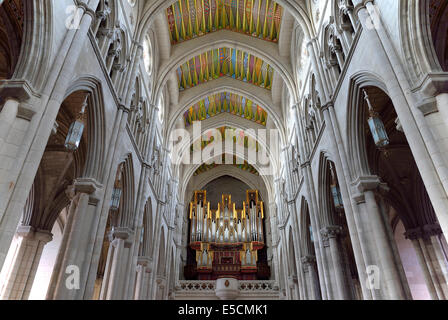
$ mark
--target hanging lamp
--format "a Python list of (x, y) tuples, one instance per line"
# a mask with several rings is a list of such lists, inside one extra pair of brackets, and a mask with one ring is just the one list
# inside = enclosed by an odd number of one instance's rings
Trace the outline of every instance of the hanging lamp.
[(376, 146), (381, 149), (382, 149), (389, 145), (389, 139), (383, 122), (379, 116), (378, 112), (375, 111), (371, 103), (367, 91), (363, 90), (364, 95), (364, 99), (365, 99), (368, 105), (369, 111), (369, 115), (368, 122), (370, 130)]
[(64, 146), (68, 150), (72, 152), (76, 151), (79, 147), (82, 137), (85, 125), (84, 123), (85, 119), (85, 113), (87, 105), (89, 94), (88, 94), (85, 99), (82, 106), (81, 110), (76, 119), (70, 126), (66, 139)]
[(336, 177), (333, 166), (330, 162), (331, 185), (330, 183), (330, 185), (331, 193), (333, 198), (333, 202), (336, 210), (340, 210), (344, 208), (341, 193), (338, 185), (336, 179)]
[(122, 191), (120, 188), (114, 187), (112, 194), (111, 202), (110, 206), (110, 210), (114, 211), (118, 211), (121, 197), (122, 193)]

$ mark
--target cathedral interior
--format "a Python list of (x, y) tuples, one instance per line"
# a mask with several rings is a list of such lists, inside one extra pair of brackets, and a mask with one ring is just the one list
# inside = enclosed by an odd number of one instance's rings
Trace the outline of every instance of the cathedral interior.
[(448, 47), (448, 0), (0, 0), (0, 300), (448, 300)]

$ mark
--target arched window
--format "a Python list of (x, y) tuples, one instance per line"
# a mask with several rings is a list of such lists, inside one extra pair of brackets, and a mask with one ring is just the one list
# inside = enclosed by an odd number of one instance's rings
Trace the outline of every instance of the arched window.
[(145, 40), (143, 43), (143, 57), (146, 73), (147, 71), (148, 75), (151, 75), (152, 71), (152, 50), (150, 41), (148, 35), (147, 37), (146, 35)]
[(159, 120), (161, 124), (163, 124), (164, 116), (164, 100), (163, 96), (161, 96), (158, 101), (158, 105), (157, 103), (159, 110), (158, 114), (159, 116)]

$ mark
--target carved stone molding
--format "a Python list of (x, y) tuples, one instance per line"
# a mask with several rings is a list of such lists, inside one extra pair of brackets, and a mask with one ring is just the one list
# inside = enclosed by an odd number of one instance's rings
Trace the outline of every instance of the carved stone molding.
[(109, 238), (112, 242), (115, 239), (126, 240), (126, 242), (131, 242), (133, 234), (134, 234), (133, 230), (129, 228), (123, 227), (116, 227), (112, 229), (109, 234)]
[(367, 191), (377, 191), (386, 192), (390, 189), (387, 186), (387, 184), (382, 182), (378, 176), (362, 176), (364, 177), (359, 177), (351, 184), (361, 193), (363, 193)]
[(30, 240), (35, 240), (47, 243), (53, 240), (53, 235), (51, 232), (44, 230), (36, 230), (34, 227), (30, 226), (19, 226), (17, 230), (16, 234), (21, 237)]
[(21, 102), (28, 100), (33, 94), (33, 90), (30, 84), (25, 80), (2, 80), (0, 83), (0, 96), (4, 98), (12, 98), (16, 99)]
[(342, 227), (340, 226), (327, 226), (329, 227), (322, 228), (320, 231), (322, 236), (329, 239), (336, 238), (340, 235), (342, 234)]

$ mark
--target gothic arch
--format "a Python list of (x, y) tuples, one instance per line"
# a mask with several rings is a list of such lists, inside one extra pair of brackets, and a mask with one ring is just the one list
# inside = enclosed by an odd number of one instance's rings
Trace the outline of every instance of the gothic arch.
[(154, 219), (152, 207), (152, 200), (150, 196), (146, 203), (144, 208), (143, 219), (143, 234), (142, 241), (139, 248), (139, 256), (150, 257), (153, 250), (153, 238), (154, 226), (153, 219)]
[(357, 177), (370, 174), (370, 170), (368, 165), (363, 128), (363, 125), (366, 114), (365, 110), (359, 106), (363, 105), (364, 98), (361, 90), (365, 87), (372, 86), (377, 87), (387, 94), (387, 89), (383, 81), (380, 76), (369, 72), (358, 72), (352, 76), (349, 89), (348, 98), (347, 123), (347, 158), (350, 163), (350, 177), (353, 182)]
[(101, 81), (93, 76), (81, 76), (71, 84), (67, 90), (65, 98), (66, 98), (76, 91), (86, 91), (89, 95), (88, 99), (87, 116), (88, 122), (86, 126), (88, 133), (88, 146), (86, 164), (85, 168), (82, 174), (83, 177), (93, 178), (100, 183), (104, 181), (104, 173), (105, 175), (103, 164), (105, 161), (104, 157), (106, 153), (105, 146), (106, 146), (105, 121), (103, 91)]
[[(318, 212), (319, 212), (318, 216), (319, 226), (322, 228), (327, 226), (331, 226), (335, 225), (335, 224), (329, 191), (330, 182), (329, 178), (330, 162), (332, 162), (330, 156), (325, 152), (321, 152), (319, 159), (318, 184), (319, 188), (318, 193), (319, 204), (320, 204)], [(320, 232), (317, 229), (316, 232)]]
[[(439, 60), (434, 44), (431, 26), (430, 12), (429, 7), (432, 0), (403, 0), (399, 2), (399, 15), (400, 31), (404, 60), (410, 62), (404, 64), (405, 68), (411, 79), (414, 86), (418, 86), (428, 72), (429, 73), (442, 71), (443, 62)], [(446, 24), (441, 26), (445, 31), (445, 35), (448, 27)]]
[(52, 50), (51, 42), (52, 36), (53, 14), (52, 1), (29, 0), (25, 1), (19, 0), (22, 10), (17, 17), (18, 19), (18, 25), (9, 24), (6, 22), (11, 21), (8, 17), (11, 13), (6, 13), (7, 3), (3, 3), (0, 9), (0, 18), (7, 24), (6, 31), (9, 35), (18, 34), (19, 38), (13, 41), (12, 47), (11, 66), (9, 75), (5, 78), (20, 79), (27, 79), (31, 87), (39, 91), (46, 83), (44, 80), (50, 68), (49, 64), (49, 60)]
[(295, 84), (293, 75), (290, 69), (289, 63), (279, 61), (279, 57), (275, 55), (275, 51), (268, 52), (266, 48), (257, 42), (251, 43), (252, 39), (246, 39), (246, 36), (237, 34), (242, 39), (236, 40), (231, 32), (227, 32), (223, 34), (229, 36), (216, 39), (211, 39), (207, 43), (204, 38), (210, 36), (208, 35), (191, 40), (179, 45), (188, 45), (188, 49), (175, 51), (168, 62), (161, 67), (158, 75), (160, 80), (154, 92), (154, 99), (159, 96), (165, 85), (168, 81), (173, 70), (175, 70), (190, 59), (213, 49), (226, 48), (230, 48), (243, 51), (253, 55), (263, 60), (274, 68), (281, 76), (293, 97), (297, 99), (297, 93), (295, 89)]
[(134, 167), (131, 153), (125, 156), (125, 160), (121, 162), (122, 168), (122, 194), (117, 223), (117, 226), (124, 228), (128, 228), (133, 229), (135, 225), (135, 217), (136, 213), (134, 207), (135, 192), (134, 179)]
[(237, 94), (243, 97), (245, 97), (251, 100), (255, 103), (263, 107), (268, 113), (276, 127), (281, 128), (282, 118), (277, 107), (275, 105), (270, 94), (263, 89), (240, 81), (237, 82), (232, 79), (224, 78), (220, 78), (199, 86), (192, 88), (185, 92), (181, 93), (179, 101), (178, 108), (174, 111), (169, 123), (169, 128), (173, 128), (178, 117), (192, 105), (198, 101), (202, 100), (209, 96), (217, 93), (226, 92)]
[(161, 228), (160, 239), (160, 243), (158, 255), (158, 263), (156, 271), (157, 276), (159, 276), (164, 277), (166, 272), (166, 243), (165, 228), (163, 225)]
[(300, 210), (299, 225), (299, 229), (300, 241), (302, 249), (303, 256), (315, 256), (314, 248), (314, 244), (313, 244), (310, 226), (311, 226), (311, 220), (308, 203), (304, 196), (302, 197)]

